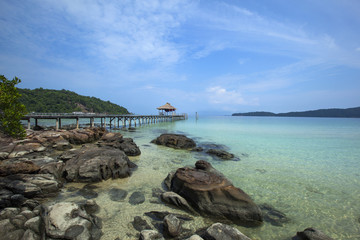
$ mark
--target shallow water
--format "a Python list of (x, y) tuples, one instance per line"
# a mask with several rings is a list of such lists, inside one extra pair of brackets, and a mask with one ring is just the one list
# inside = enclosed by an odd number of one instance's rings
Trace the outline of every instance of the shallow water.
[[(104, 181), (93, 185), (99, 187), (93, 190), (99, 194), (94, 200), (102, 207), (98, 214), (103, 220), (103, 240), (124, 239), (135, 239), (136, 232), (130, 223), (135, 216), (141, 216), (151, 224), (151, 219), (142, 215), (148, 211), (167, 211), (185, 213), (180, 210), (173, 209), (163, 203), (156, 203), (156, 198), (152, 197), (152, 188), (161, 188), (162, 182), (169, 172), (186, 165), (193, 165), (199, 159), (206, 159), (217, 169), (230, 179), (236, 187), (240, 187), (251, 196), (257, 204), (267, 203), (285, 214), (291, 221), (279, 227), (266, 222), (263, 226), (256, 228), (237, 227), (245, 234), (254, 239), (288, 239), (308, 227), (315, 227), (335, 239), (360, 239), (360, 171), (360, 119), (302, 118), (240, 117), (223, 116), (225, 117), (205, 117), (198, 120), (192, 119), (184, 121), (161, 123), (139, 127), (133, 132), (120, 131), (127, 137), (132, 137), (143, 153), (139, 156), (129, 158), (139, 166), (130, 178)], [(195, 140), (198, 144), (213, 143), (225, 145), (227, 149), (238, 157), (241, 161), (223, 161), (198, 153), (172, 149), (151, 144), (150, 141), (164, 132), (185, 134)], [(65, 199), (79, 201), (85, 198), (68, 191), (73, 187), (81, 188), (84, 184), (68, 184), (56, 201)], [(128, 191), (126, 198), (119, 202), (110, 200), (108, 192), (112, 188), (119, 188)], [(134, 206), (127, 201), (133, 191), (140, 191), (145, 194), (146, 202)], [(212, 221), (196, 217), (188, 228), (207, 226)]]

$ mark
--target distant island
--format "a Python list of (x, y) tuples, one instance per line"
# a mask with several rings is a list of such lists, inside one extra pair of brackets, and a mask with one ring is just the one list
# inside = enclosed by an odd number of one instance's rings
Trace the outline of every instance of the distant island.
[(360, 118), (360, 107), (355, 107), (357, 108), (338, 109), (340, 108), (324, 109), (298, 112), (278, 113), (278, 114), (270, 112), (265, 112), (261, 111), (259, 112), (237, 113), (232, 114), (232, 116), (263, 116), (284, 117), (318, 117), (339, 118)]
[(32, 89), (23, 89), (17, 88), (21, 96), (20, 100), (22, 104), (24, 104), (28, 112), (53, 113), (59, 113), (86, 112), (118, 114), (129, 114), (129, 111), (125, 108), (109, 101), (104, 101), (98, 98), (93, 97), (83, 96), (71, 91), (67, 90), (55, 90), (39, 88), (31, 90)]

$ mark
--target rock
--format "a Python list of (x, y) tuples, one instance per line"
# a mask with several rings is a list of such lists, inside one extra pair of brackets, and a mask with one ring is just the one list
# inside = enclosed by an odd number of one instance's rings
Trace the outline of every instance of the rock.
[(34, 174), (40, 171), (40, 167), (36, 165), (32, 162), (28, 161), (14, 162), (9, 162), (2, 161), (4, 162), (0, 162), (0, 176), (4, 176), (16, 174), (22, 174), (20, 173), (29, 174)]
[(123, 136), (119, 133), (106, 133), (101, 139), (101, 141), (97, 144), (100, 146), (106, 146), (116, 148), (121, 150), (124, 151), (127, 156), (137, 156), (141, 154), (141, 152), (139, 148), (133, 141), (133, 139), (129, 138), (123, 138)]
[(127, 191), (126, 191), (122, 189), (113, 188), (111, 189), (110, 189), (108, 193), (111, 200), (114, 201), (122, 201), (126, 198), (127, 194)]
[[(7, 233), (16, 230), (16, 228), (10, 221), (10, 219), (2, 219), (4, 220), (0, 220), (0, 236), (6, 236)], [(4, 239), (6, 239), (5, 237)]]
[(7, 231), (3, 236), (2, 234), (3, 239), (10, 240), (17, 240), (22, 239), (23, 236), (25, 232), (23, 229), (19, 229), (12, 231)]
[(11, 196), (10, 199), (12, 206), (19, 207), (27, 200), (22, 194), (15, 194)]
[(39, 173), (42, 174), (51, 174), (59, 181), (63, 180), (62, 179), (62, 175), (65, 164), (65, 163), (61, 161), (59, 162), (53, 162), (43, 165), (40, 169)]
[(18, 208), (7, 208), (3, 209), (0, 213), (0, 220), (8, 219), (13, 217), (19, 214), (20, 213), (20, 209)]
[(161, 134), (159, 137), (151, 141), (151, 143), (154, 143), (158, 145), (162, 145), (173, 148), (178, 149), (190, 149), (196, 147), (196, 146), (195, 142), (191, 139), (186, 137), (185, 135), (175, 134)]
[(172, 214), (170, 214), (165, 217), (163, 222), (164, 226), (164, 229), (167, 234), (172, 237), (175, 237), (180, 235), (182, 231), (182, 224), (180, 220), (174, 215)]
[(95, 200), (86, 200), (85, 204), (83, 205), (85, 210), (88, 214), (94, 214), (99, 212), (100, 208), (100, 207), (96, 202)]
[(90, 143), (95, 141), (99, 139), (106, 132), (105, 129), (99, 128), (85, 128), (83, 129), (75, 129), (68, 131), (62, 132), (61, 134), (63, 138), (67, 140), (72, 144), (77, 144), (77, 145), (86, 143)]
[(306, 228), (305, 230), (301, 232), (297, 232), (296, 238), (293, 239), (306, 240), (334, 240), (320, 231), (314, 228)]
[(122, 142), (120, 143), (118, 148), (123, 151), (124, 151), (127, 156), (137, 156), (141, 154), (141, 152), (138, 146), (133, 141), (133, 139), (129, 138), (124, 138)]
[(15, 227), (19, 229), (19, 228), (23, 228), (24, 227), (24, 223), (27, 221), (26, 217), (25, 217), (22, 215), (17, 215), (13, 217), (10, 220), (10, 221)]
[(224, 150), (216, 149), (210, 149), (205, 152), (211, 155), (217, 156), (217, 157), (222, 159), (225, 160), (229, 160), (234, 158), (234, 155)]
[(83, 188), (78, 191), (78, 193), (82, 196), (87, 199), (91, 199), (96, 198), (98, 197), (98, 193), (95, 191), (94, 190), (93, 186), (89, 185), (85, 185)]
[(268, 204), (261, 204), (259, 206), (262, 211), (263, 215), (265, 221), (270, 223), (271, 225), (278, 226), (283, 226), (283, 224), (290, 222), (290, 219), (286, 217), (287, 216), (283, 213), (277, 210), (273, 207)]
[(174, 192), (166, 192), (162, 194), (161, 195), (161, 199), (166, 202), (174, 205), (192, 213), (196, 213), (196, 212), (189, 204), (185, 199), (178, 194)]
[(163, 221), (163, 220), (167, 215), (171, 214), (182, 220), (186, 221), (190, 221), (194, 219), (193, 218), (187, 215), (178, 214), (172, 213), (165, 211), (162, 212), (158, 211), (149, 211), (151, 212), (146, 212), (145, 215), (157, 221)]
[(35, 217), (35, 215), (32, 211), (28, 210), (25, 210), (20, 213), (20, 214), (24, 216), (25, 217), (27, 218), (25, 219), (30, 219)]
[(171, 181), (171, 190), (181, 196), (196, 210), (201, 214), (207, 216), (212, 216), (218, 219), (227, 219), (233, 221), (234, 223), (246, 226), (258, 226), (262, 224), (263, 220), (262, 214), (260, 209), (245, 192), (238, 188), (234, 187), (232, 183), (223, 175), (211, 166), (211, 164), (205, 161), (201, 160), (196, 162), (196, 168), (184, 167), (177, 170)]
[(220, 223), (215, 223), (209, 227), (206, 231), (205, 235), (205, 239), (218, 240), (252, 240), (246, 236), (239, 231), (239, 230), (228, 225), (227, 225)]
[(40, 216), (35, 216), (37, 217), (34, 217), (26, 221), (24, 225), (26, 228), (31, 230), (37, 234), (40, 234), (40, 227), (41, 221)]
[(64, 151), (72, 148), (72, 145), (68, 142), (70, 141), (68, 141), (64, 139), (65, 140), (61, 140), (57, 142), (53, 145), (53, 148), (59, 151)]
[(19, 174), (15, 175), (11, 175), (4, 179), (6, 186), (6, 188), (17, 194), (21, 194), (27, 198), (34, 198), (32, 197), (43, 198), (52, 197), (56, 195), (61, 187), (61, 183), (51, 174)]
[(98, 228), (94, 224), (94, 219), (89, 215), (78, 205), (74, 203), (66, 202), (62, 202), (44, 208), (42, 216), (44, 221), (45, 227), (46, 235), (51, 238), (70, 239), (85, 239), (87, 240), (94, 239), (92, 233), (92, 228)]
[(171, 182), (174, 176), (175, 172), (170, 172), (164, 180), (164, 184), (167, 188), (169, 191), (171, 188)]
[(141, 230), (140, 236), (140, 240), (165, 240), (163, 236), (158, 232), (154, 230), (143, 230), (142, 232)]
[(144, 194), (138, 191), (132, 193), (129, 199), (129, 203), (133, 205), (141, 204), (141, 203), (145, 202), (145, 198)]
[(203, 240), (203, 238), (202, 238), (198, 235), (194, 234), (196, 235), (192, 235), (190, 238), (184, 239), (187, 240)]
[(63, 174), (66, 180), (70, 181), (83, 182), (97, 182), (111, 178), (122, 178), (130, 176), (130, 161), (123, 151), (117, 149), (111, 148), (88, 147), (84, 147), (80, 149), (73, 152), (74, 156), (66, 162), (64, 169)]
[(14, 149), (16, 145), (17, 144), (14, 144), (10, 138), (4, 139), (0, 137), (0, 160), (2, 160), (7, 159), (9, 155)]
[[(7, 207), (11, 207), (12, 205), (11, 200), (12, 195), (13, 197), (13, 192), (9, 191), (11, 190), (4, 189), (0, 189), (0, 209), (7, 208)], [(0, 214), (1, 215), (1, 211)], [(1, 217), (0, 218), (1, 220)]]
[(36, 234), (36, 233), (29, 229), (27, 229), (24, 234), (21, 240), (41, 240), (40, 236)]
[(136, 230), (141, 232), (143, 230), (151, 230), (151, 226), (145, 221), (147, 220), (143, 220), (140, 216), (135, 216), (133, 221), (132, 224), (133, 226)]
[(39, 143), (35, 142), (22, 142), (24, 143), (17, 144), (15, 148), (13, 150), (9, 155), (8, 158), (11, 158), (20, 157), (33, 152), (41, 152), (46, 150), (46, 148)]

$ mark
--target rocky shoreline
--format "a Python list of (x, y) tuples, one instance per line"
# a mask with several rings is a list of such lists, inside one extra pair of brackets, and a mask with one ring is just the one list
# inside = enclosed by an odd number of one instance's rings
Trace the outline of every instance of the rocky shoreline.
[[(89, 184), (79, 190), (87, 200), (81, 203), (69, 202), (58, 202), (51, 205), (45, 204), (48, 198), (56, 196), (66, 183), (72, 182), (87, 183), (95, 183), (110, 179), (129, 178), (138, 167), (127, 157), (140, 155), (141, 151), (131, 138), (125, 138), (119, 133), (108, 132), (102, 128), (83, 128), (85, 129), (28, 131), (25, 140), (18, 140), (0, 136), (0, 235), (7, 239), (100, 239), (102, 235), (102, 220), (97, 216), (100, 206), (92, 199), (94, 192)], [(265, 221), (279, 227), (289, 221), (285, 215), (267, 204), (258, 205), (243, 191), (235, 186), (221, 173), (211, 166), (209, 162), (201, 160), (196, 162), (195, 167), (186, 167), (180, 168), (169, 174), (164, 182), (168, 189), (154, 189), (153, 196), (166, 204), (185, 210), (186, 215), (164, 212), (151, 211), (144, 214), (154, 220), (151, 225), (139, 215), (131, 223), (137, 232), (135, 239), (250, 239), (235, 228), (223, 223), (255, 227), (260, 226)], [(186, 151), (202, 152), (219, 160), (239, 160), (239, 158), (219, 147), (206, 145), (199, 146), (192, 140), (183, 135), (173, 134), (163, 134), (151, 143)], [(220, 221), (204, 229), (186, 229), (183, 223), (198, 215)], [(291, 239), (331, 239), (316, 229), (310, 228), (298, 233)], [(122, 201), (128, 192), (115, 188), (108, 193), (113, 201)], [(141, 192), (133, 192), (128, 200), (132, 205), (140, 204), (146, 200)]]

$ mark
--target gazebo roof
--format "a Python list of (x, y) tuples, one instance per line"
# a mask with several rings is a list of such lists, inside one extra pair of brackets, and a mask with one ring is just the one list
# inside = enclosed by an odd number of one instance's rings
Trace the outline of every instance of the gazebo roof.
[(166, 104), (157, 108), (159, 110), (175, 110), (177, 109), (169, 104), (171, 103), (166, 103)]

